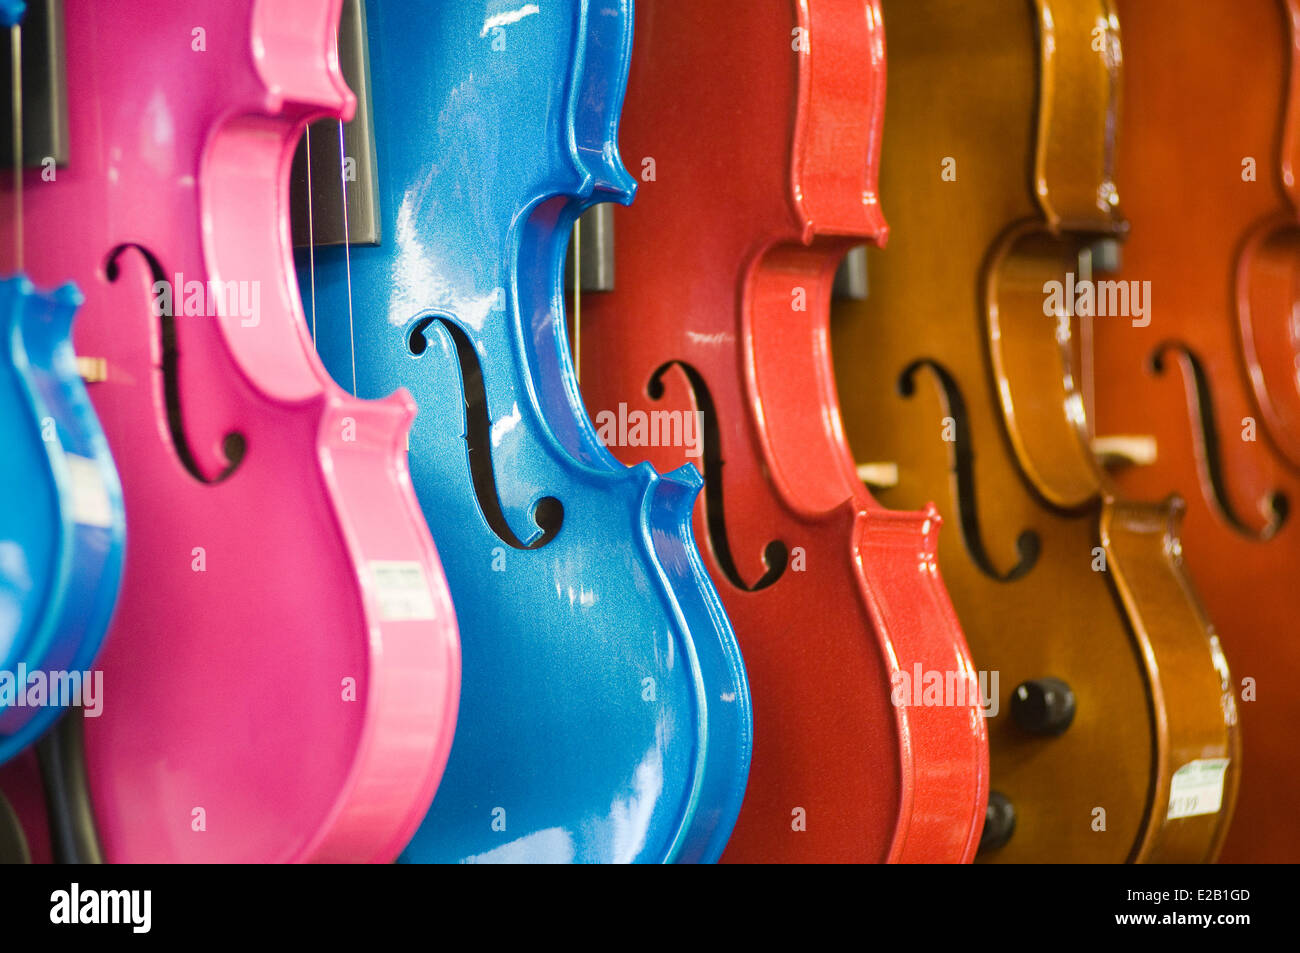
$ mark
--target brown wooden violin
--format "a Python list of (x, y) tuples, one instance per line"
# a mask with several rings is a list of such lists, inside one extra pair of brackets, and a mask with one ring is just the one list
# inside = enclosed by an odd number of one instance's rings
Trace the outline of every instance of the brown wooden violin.
[[(940, 542), (940, 563), (979, 668), (998, 672), (1003, 694), (989, 725), (992, 788), (980, 859), (1007, 861), (1198, 861), (1213, 857), (1229, 816), (1237, 766), (1232, 709), (1223, 705), (1228, 672), (1179, 563), (1179, 503), (1129, 504), (1113, 494), (1090, 448), (1071, 352), (1074, 323), (1048, 292), (1075, 271), (1080, 249), (1099, 236), (1120, 237), (1125, 229), (1112, 170), (1120, 57), (1118, 30), (1110, 0), (989, 0), (885, 0), (891, 59), (881, 181), (893, 230), (889, 249), (869, 252), (868, 297), (836, 307), (833, 349), (849, 439), (871, 474), (897, 467), (897, 483), (880, 489), (881, 501), (907, 508), (937, 497), (957, 528)], [(1220, 785), (1221, 811), (1187, 813), (1176, 771), (1196, 763), (1198, 783)]]

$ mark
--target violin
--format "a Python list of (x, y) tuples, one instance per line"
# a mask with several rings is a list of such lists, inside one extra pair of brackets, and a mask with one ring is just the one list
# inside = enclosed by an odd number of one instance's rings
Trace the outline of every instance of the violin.
[[(27, 278), (0, 280), (0, 316), (4, 316), (6, 359), (0, 365), (0, 398), (9, 406), (0, 416), (0, 437), (12, 451), (0, 476), (0, 498), (5, 501), (0, 539), (5, 555), (0, 573), (7, 652), (0, 664), (0, 764), (16, 757), (39, 763), (40, 781), (31, 792), (44, 794), (43, 809), (49, 817), (51, 849), (60, 860), (86, 863), (98, 857), (97, 841), (79, 825), (85, 779), (76, 757), (82, 705), (95, 717), (101, 712), (104, 699), (102, 675), (92, 668), (112, 614), (122, 574), (124, 531), (122, 493), (114, 464), (79, 374), (69, 335), (72, 315), (82, 296), (69, 284), (50, 294), (37, 294)], [(26, 859), (28, 839), (8, 799), (0, 807), (0, 827), (8, 828), (10, 836), (0, 835), (0, 855)], [(35, 753), (24, 751), (35, 742)]]
[[(101, 366), (90, 395), (119, 466), (131, 524), (120, 600), (100, 662), (105, 696), (101, 714), (84, 719), (82, 766), (88, 785), (81, 813), (111, 862), (392, 861), (406, 842), (432, 798), (455, 724), (459, 657), (454, 616), (438, 559), (412, 493), (402, 445), (414, 410), (409, 394), (361, 402), (332, 384), (315, 356), (289, 268), (287, 176), (295, 142), (312, 117), (349, 115), (354, 101), (337, 70), (338, 0), (245, 0), (206, 6), (204, 17), (135, 0), (106, 7), (91, 0), (68, 0), (65, 31), (70, 160), (53, 178), (25, 189), (28, 267), (35, 281), (72, 278), (86, 295), (74, 335), (78, 353)], [(30, 838), (51, 820), (28, 817), (8, 773), (0, 781)], [(10, 239), (17, 194), (0, 192), (5, 211), (0, 239)]]
[[(1090, 349), (1096, 432), (1105, 440), (1128, 439), (1145, 452), (1116, 456), (1114, 478), (1125, 493), (1145, 497), (1173, 486), (1187, 501), (1184, 557), (1236, 675), (1224, 703), (1240, 711), (1245, 769), (1221, 859), (1233, 862), (1290, 862), (1300, 850), (1300, 839), (1285, 792), (1300, 784), (1291, 729), (1300, 712), (1294, 685), (1300, 674), (1300, 651), (1291, 635), (1298, 610), (1292, 570), (1300, 556), (1300, 533), (1292, 508), (1300, 496), (1299, 392), (1296, 383), (1300, 210), (1294, 173), (1300, 100), (1297, 96), (1300, 4), (1279, 0), (1197, 5), (1119, 2), (1126, 56), (1117, 169), (1124, 178), (1132, 234), (1104, 270), (1093, 267), (1099, 279), (1131, 294), (1150, 287), (1149, 309), (1140, 321), (1095, 315)], [(1212, 55), (1215, 68), (1207, 71), (1196, 53)]]
[(103, 698), (90, 670), (103, 639), (117, 595), (122, 570), (124, 522), (121, 490), (116, 470), (78, 372), (70, 338), (71, 319), (81, 295), (68, 285), (51, 294), (38, 294), (26, 278), (0, 280), (0, 313), (5, 331), (5, 359), (0, 362), (0, 399), (7, 405), (0, 417), (0, 439), (9, 450), (0, 478), (0, 552), (0, 620), (0, 764), (39, 739), (68, 705), (86, 702), (97, 707)]
[[(71, 284), (41, 295), (24, 276), (0, 281), (0, 323), (5, 329), (4, 361), (0, 361), (0, 397), (8, 406), (0, 416), (0, 435), (9, 451), (0, 479), (0, 495), (6, 502), (0, 526), (4, 556), (0, 570), (0, 617), (0, 763), (24, 760), (40, 773), (29, 793), (43, 795), (42, 809), (50, 818), (49, 844), (59, 860), (86, 862), (98, 859), (99, 845), (80, 823), (86, 817), (78, 809), (85, 782), (75, 733), (80, 724), (80, 704), (97, 714), (102, 701), (102, 678), (90, 668), (103, 640), (121, 580), (124, 539), (122, 492), (114, 463), (83, 383), (70, 339), (71, 318), (82, 297)], [(15, 199), (12, 225), (14, 267), (22, 271), (25, 247), (21, 198), (25, 168), (64, 154), (58, 126), (62, 102), (44, 86), (28, 92), (24, 81), (41, 79), (41, 63), (24, 62), (25, 37), (47, 42), (53, 25), (46, 3), (29, 12), (21, 2), (0, 4), (0, 21), (11, 30), (7, 65), (8, 147)], [(26, 862), (31, 855), (19, 815), (0, 791), (0, 860)], [(42, 100), (50, 113), (25, 109), (28, 100)], [(13, 772), (21, 776), (25, 766), (15, 765)]]
[[(602, 438), (623, 461), (699, 467), (706, 487), (694, 523), (706, 565), (737, 628), (755, 695), (754, 755), (746, 799), (724, 861), (968, 861), (978, 840), (987, 788), (987, 744), (973, 664), (934, 561), (940, 517), (930, 504), (911, 512), (886, 511), (858, 479), (841, 430), (827, 331), (835, 265), (852, 244), (887, 236), (875, 188), (885, 69), (879, 5), (861, 0), (694, 4), (641, 0), (624, 124), (626, 150), (643, 172), (638, 201), (614, 215), (612, 292), (583, 296), (580, 315), (582, 391)], [(909, 679), (936, 673), (960, 692), (946, 704), (914, 705)]]
[[(940, 497), (960, 531), (942, 537), (938, 559), (978, 665), (1000, 673), (1003, 694), (989, 725), (991, 792), (979, 859), (1010, 862), (1204, 861), (1214, 858), (1231, 812), (1239, 764), (1228, 668), (1180, 561), (1181, 502), (1134, 503), (1116, 494), (1093, 454), (1073, 360), (1078, 325), (1060, 300), (1086, 244), (1125, 233), (1114, 172), (1114, 137), (1121, 58), (1114, 8), (1108, 0), (1002, 0), (977, 5), (949, 0), (884, 0), (891, 56), (881, 177), (894, 231), (888, 250), (867, 250), (868, 297), (836, 304), (831, 334), (848, 438), (869, 473), (898, 474), (877, 482), (882, 503), (903, 507)], [(1187, 808), (1195, 789), (1211, 790), (1219, 802), (1214, 812)]]
[[(376, 244), (350, 242), (352, 200), (367, 176), (310, 182), (307, 233), (330, 221), (346, 225), (338, 244), (312, 238), (296, 257), (305, 300), (313, 301), (319, 353), (335, 378), (364, 396), (409, 388), (421, 408), (411, 434), (409, 458), (414, 485), (443, 558), (458, 613), (464, 655), (461, 712), (447, 770), (429, 813), (402, 855), (402, 861), (528, 862), (711, 861), (720, 855), (740, 806), (751, 749), (749, 696), (739, 649), (691, 536), (690, 515), (700, 478), (689, 467), (661, 476), (648, 465), (626, 468), (604, 450), (583, 410), (568, 353), (561, 271), (572, 220), (594, 201), (631, 201), (634, 185), (620, 159), (616, 136), (632, 41), (631, 0), (566, 0), (484, 17), (482, 6), (393, 1), (364, 8), (377, 200)], [(340, 169), (359, 158), (327, 139)]]
[[(124, 524), (121, 489), (114, 463), (82, 382), (70, 338), (71, 318), (81, 299), (74, 286), (66, 285), (49, 294), (38, 294), (29, 280), (20, 276), (0, 281), (0, 326), (5, 332), (0, 371), (0, 439), (9, 450), (0, 478), (0, 646), (0, 763), (4, 763), (41, 736), (69, 704), (81, 704), (84, 692), (97, 695), (88, 670), (103, 639), (121, 579)], [(24, 137), (22, 39), (24, 25), (40, 30), (39, 12), (26, 19), (25, 4), (0, 4), (0, 23), (13, 31), (4, 83), (10, 108), (7, 153), (16, 195), (20, 195), (24, 168), (30, 164)], [(12, 227), (14, 263), (20, 272), (24, 262), (24, 235), (19, 204)]]

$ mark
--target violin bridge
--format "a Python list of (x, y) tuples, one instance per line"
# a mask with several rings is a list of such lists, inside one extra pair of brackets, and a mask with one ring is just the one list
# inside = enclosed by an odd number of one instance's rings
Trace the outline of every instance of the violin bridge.
[[(23, 162), (25, 168), (39, 168), (47, 175), (68, 162), (69, 134), (63, 1), (59, 0), (28, 0), (26, 14), (21, 25), (22, 89), (23, 128), (22, 132)], [(12, 169), (13, 127), (12, 55), (7, 37), (0, 47), (0, 167)]]
[[(297, 148), (292, 165), (290, 192), (293, 247), (381, 244), (376, 156), (365, 11), (361, 0), (344, 0), (340, 21), (338, 47), (342, 75), (357, 99), (354, 118), (343, 125), (343, 149), (340, 155), (338, 119), (325, 119), (312, 123)], [(346, 187), (346, 216), (341, 196)], [(308, 170), (308, 140), (310, 135), (310, 174)]]
[(889, 489), (897, 486), (899, 482), (899, 472), (897, 463), (875, 463), (858, 464), (856, 468), (858, 479), (868, 486), (874, 489)]
[(99, 357), (89, 357), (77, 356), (76, 363), (78, 372), (84, 382), (89, 384), (107, 381), (107, 363), (105, 358)]
[(1117, 435), (1093, 438), (1091, 445), (1092, 452), (1104, 468), (1116, 468), (1126, 466), (1151, 466), (1157, 461), (1157, 442), (1155, 436), (1143, 435)]

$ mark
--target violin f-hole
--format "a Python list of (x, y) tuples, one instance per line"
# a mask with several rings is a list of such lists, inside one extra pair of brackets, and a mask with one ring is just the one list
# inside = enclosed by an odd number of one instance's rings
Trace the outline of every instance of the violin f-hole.
[[(158, 318), (161, 338), (162, 370), (169, 431), (176, 454), (184, 468), (196, 481), (212, 485), (220, 483), (232, 475), (242, 462), (246, 451), (246, 439), (238, 431), (230, 431), (223, 437), (222, 450), (228, 464), (213, 478), (207, 477), (200, 468), (186, 436), (179, 387), (179, 355), (174, 314), (160, 313), (151, 301), (151, 311)], [(107, 281), (115, 283), (121, 275), (120, 257), (129, 249), (137, 251), (149, 266), (154, 287), (167, 281), (165, 273), (157, 258), (147, 249), (137, 243), (123, 243), (114, 247), (107, 257), (104, 268)], [(173, 289), (174, 294), (179, 294), (181, 289)]]
[(698, 370), (684, 361), (672, 360), (658, 366), (647, 384), (647, 394), (653, 400), (661, 400), (664, 394), (663, 375), (674, 365), (681, 370), (691, 387), (695, 403), (702, 415), (703, 460), (706, 526), (711, 546), (720, 567), (730, 583), (743, 591), (756, 592), (773, 584), (782, 576), (788, 561), (788, 548), (781, 540), (771, 540), (764, 548), (762, 558), (767, 571), (751, 586), (745, 583), (736, 566), (731, 552), (725, 521), (723, 474), (724, 462), (722, 458), (717, 413), (709, 388)]
[(962, 538), (969, 555), (980, 570), (992, 579), (1002, 582), (1012, 582), (1026, 575), (1036, 563), (1041, 549), (1040, 537), (1032, 530), (1023, 530), (1016, 538), (1017, 562), (1008, 572), (1001, 572), (992, 561), (982, 540), (976, 502), (973, 441), (971, 437), (968, 412), (959, 386), (949, 371), (937, 361), (924, 358), (913, 361), (902, 372), (897, 382), (898, 393), (905, 398), (911, 398), (916, 392), (916, 374), (922, 368), (928, 368), (935, 377), (948, 416), (953, 419), (955, 432), (950, 455), (951, 467), (955, 480), (955, 504), (958, 510)]
[(1156, 346), (1149, 358), (1149, 369), (1156, 376), (1164, 375), (1167, 365), (1167, 355), (1172, 351), (1180, 360), (1185, 376), (1189, 417), (1197, 433), (1197, 462), (1203, 489), (1224, 520), (1234, 531), (1251, 540), (1266, 541), (1274, 537), (1289, 516), (1289, 500), (1283, 492), (1277, 490), (1269, 491), (1261, 502), (1261, 512), (1265, 513), (1266, 524), (1258, 529), (1253, 528), (1237, 515), (1227, 495), (1221, 452), (1221, 445), (1216, 422), (1209, 379), (1198, 356), (1187, 344), (1167, 339)]
[(409, 331), (407, 342), (410, 353), (420, 357), (427, 349), (426, 329), (435, 322), (442, 326), (449, 336), (456, 352), (461, 376), (466, 426), (465, 435), (472, 482), (481, 513), (491, 529), (506, 545), (523, 550), (537, 550), (555, 539), (563, 525), (564, 507), (556, 497), (544, 497), (535, 504), (531, 518), (539, 529), (528, 542), (522, 541), (512, 530), (504, 515), (497, 490), (491, 452), (491, 426), (481, 365), (472, 342), (461, 326), (445, 316), (428, 316), (418, 320)]

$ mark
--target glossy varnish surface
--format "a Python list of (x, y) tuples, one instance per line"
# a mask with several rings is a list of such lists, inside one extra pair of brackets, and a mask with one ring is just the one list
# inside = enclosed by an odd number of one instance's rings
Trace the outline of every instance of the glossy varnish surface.
[[(408, 394), (360, 402), (333, 385), (314, 355), (289, 268), (287, 196), (289, 162), (302, 125), (312, 116), (350, 114), (352, 100), (331, 54), (339, 16), (338, 0), (244, 0), (211, 6), (197, 26), (193, 12), (134, 0), (112, 4), (73, 0), (66, 3), (71, 160), (50, 182), (28, 169), (24, 188), (27, 269), (43, 285), (73, 279), (86, 297), (73, 333), (78, 354), (102, 359), (107, 370), (90, 394), (121, 474), (128, 523), (126, 565), (120, 600), (100, 659), (105, 699), (100, 716), (85, 719), (85, 756), (90, 795), (109, 862), (393, 861), (435, 793), (454, 727), (460, 665), (455, 620), (436, 551), (419, 516), (402, 447), (415, 409)], [(37, 797), (12, 791), (7, 770), (1, 779), (38, 857), (45, 825)], [(14, 194), (0, 184), (0, 256), (12, 248)], [(204, 291), (209, 280), (241, 290), (243, 305), (212, 306)], [(395, 610), (375, 565), (398, 565), (405, 585)], [(161, 315), (162, 287), (184, 282)]]
[(1115, 479), (1125, 492), (1147, 497), (1175, 488), (1189, 503), (1183, 532), (1185, 558), (1233, 669), (1232, 689), (1241, 718), (1243, 767), (1237, 808), (1221, 859), (1236, 862), (1294, 862), (1300, 854), (1293, 793), (1300, 784), (1300, 760), (1295, 757), (1294, 726), (1300, 715), (1300, 649), (1294, 632), (1300, 605), (1294, 581), (1300, 545), (1295, 509), (1300, 500), (1300, 443), (1296, 439), (1298, 341), (1294, 313), (1300, 298), (1300, 231), (1294, 184), (1297, 4), (1278, 0), (1226, 0), (1190, 5), (1162, 0), (1118, 3), (1125, 41), (1124, 106), (1118, 158), (1131, 230), (1115, 280), (1152, 282), (1151, 325), (1139, 328), (1122, 319), (1095, 319), (1095, 421), (1098, 434), (1154, 435), (1159, 450), (1154, 464), (1118, 469)]
[(886, 238), (875, 189), (884, 75), (878, 4), (861, 0), (688, 4), (667, 0), (641, 0), (624, 127), (624, 150), (643, 177), (636, 204), (615, 214), (615, 291), (583, 297), (581, 390), (596, 423), (619, 415), (696, 414), (704, 427), (700, 442), (641, 442), (607, 430), (616, 454), (629, 463), (647, 459), (662, 469), (693, 463), (705, 474), (704, 498), (695, 510), (695, 535), (737, 631), (754, 691), (754, 758), (745, 802), (724, 861), (959, 861), (971, 858), (982, 820), (986, 787), (986, 744), (975, 692), (948, 708), (892, 706), (890, 677), (901, 671), (972, 673), (969, 656), (933, 560), (939, 519), (922, 501), (915, 512), (887, 512), (858, 482), (842, 435), (827, 336), (832, 272), (850, 242)]
[[(1118, 235), (1123, 229), (1113, 177), (1113, 121), (1120, 60), (1113, 10), (1102, 0), (966, 3), (938, 0), (885, 2), (891, 61), (881, 184), (893, 230), (889, 248), (869, 255), (869, 299), (837, 306), (833, 328), (837, 374), (849, 437), (859, 461), (896, 461), (899, 484), (879, 494), (889, 506), (915, 506), (937, 497), (948, 520), (939, 559), (979, 668), (999, 673), (998, 714), (989, 721), (992, 789), (1008, 797), (1016, 809), (1016, 829), (1007, 844), (980, 857), (1008, 861), (1200, 860), (1212, 855), (1218, 816), (1165, 823), (1169, 773), (1189, 757), (1226, 757), (1231, 741), (1221, 708), (1221, 682), (1203, 620), (1176, 559), (1176, 507), (1123, 504), (1112, 497), (1089, 452), (1077, 384), (1069, 369), (1070, 327), (1044, 314), (1044, 281), (1065, 279), (1087, 234)], [(1073, 724), (1056, 738), (1028, 734), (1011, 718), (1011, 695), (1020, 682), (1047, 677), (1064, 679), (1077, 697)]]
[(401, 857), (404, 861), (609, 862), (713, 861), (720, 854), (738, 810), (749, 759), (749, 698), (739, 650), (690, 534), (690, 511), (700, 480), (692, 470), (661, 476), (647, 466), (626, 468), (600, 446), (580, 404), (569, 358), (560, 278), (571, 221), (594, 200), (631, 201), (634, 186), (619, 156), (618, 125), (632, 42), (630, 0), (554, 0), (499, 14), (499, 4), (390, 1), (367, 6), (381, 229), (378, 246), (320, 249), (297, 257), (305, 296), (314, 295), (320, 354), (338, 380), (351, 384), (354, 363), (359, 393), (377, 396), (405, 386), (420, 403), (409, 452), (413, 483), (446, 565), (464, 646), (461, 714), (445, 778), (427, 816)]

